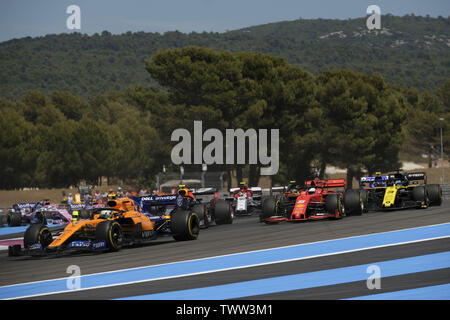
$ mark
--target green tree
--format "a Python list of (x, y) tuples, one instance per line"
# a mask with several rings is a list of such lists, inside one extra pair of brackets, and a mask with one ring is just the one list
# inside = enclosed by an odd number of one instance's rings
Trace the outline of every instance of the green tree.
[(35, 175), (39, 186), (50, 188), (59, 188), (73, 186), (77, 185), (83, 177), (83, 155), (79, 153), (77, 142), (74, 133), (78, 128), (79, 125), (73, 120), (67, 120), (69, 121), (56, 123), (51, 127), (41, 125), (37, 128), (40, 138), (40, 142), (39, 146), (40, 152), (36, 160), (37, 161)]
[[(311, 75), (301, 69), (291, 66), (283, 59), (261, 54), (245, 53), (216, 52), (210, 49), (195, 47), (184, 48), (157, 52), (146, 64), (146, 68), (154, 78), (163, 86), (167, 87), (172, 104), (185, 104), (186, 112), (179, 114), (184, 121), (184, 128), (192, 128), (192, 120), (204, 120), (204, 127), (211, 126), (222, 130), (226, 128), (259, 129), (275, 129), (282, 128), (282, 141), (290, 144), (290, 136), (294, 120), (292, 114), (302, 114), (314, 98), (313, 89), (313, 79)], [(251, 185), (257, 185), (259, 178), (259, 165), (251, 165), (249, 169)], [(235, 165), (238, 180), (242, 179), (244, 166), (240, 165)], [(283, 145), (281, 149), (290, 147)]]
[(370, 173), (378, 169), (392, 170), (398, 166), (398, 154), (402, 139), (402, 123), (405, 115), (403, 107), (404, 102), (401, 95), (391, 89), (380, 76), (370, 76), (343, 70), (322, 72), (317, 78), (319, 86), (318, 100), (324, 111), (324, 121), (322, 125), (324, 146), (317, 150), (322, 162), (328, 161), (332, 164), (347, 168), (347, 179), (348, 187), (352, 186), (353, 177), (360, 177), (362, 169), (367, 169)]
[(35, 158), (38, 152), (37, 144), (38, 140), (36, 128), (30, 123), (25, 120), (18, 103), (10, 102), (4, 99), (0, 99), (0, 126), (3, 130), (0, 130), (0, 164), (0, 188), (5, 189), (11, 189), (36, 186), (34, 178)]
[(87, 102), (69, 92), (54, 91), (51, 95), (51, 100), (54, 106), (62, 112), (67, 119), (79, 121), (83, 116), (83, 115), (87, 110), (89, 106)]

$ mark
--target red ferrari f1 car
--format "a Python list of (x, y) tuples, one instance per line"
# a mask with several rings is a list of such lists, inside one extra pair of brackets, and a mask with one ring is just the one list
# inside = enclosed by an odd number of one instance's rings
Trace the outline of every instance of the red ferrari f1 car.
[[(340, 219), (347, 214), (353, 214), (357, 215), (362, 214), (364, 208), (362, 196), (357, 190), (352, 190), (344, 191), (346, 188), (346, 179), (321, 180), (316, 179), (307, 181), (303, 186), (296, 185), (294, 180), (288, 186), (283, 188), (285, 192), (280, 196), (270, 197), (265, 200), (262, 207), (262, 212), (260, 216), (260, 220), (266, 223), (277, 223), (283, 221), (288, 221), (292, 222), (323, 219)], [(339, 191), (333, 188), (341, 188)]]

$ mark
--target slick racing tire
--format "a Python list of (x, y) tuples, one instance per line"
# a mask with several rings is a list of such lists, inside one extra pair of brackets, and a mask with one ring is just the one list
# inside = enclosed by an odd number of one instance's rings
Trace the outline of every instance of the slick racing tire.
[(363, 189), (360, 190), (361, 194), (363, 203), (363, 213), (368, 213), (369, 211), (369, 204), (368, 206), (369, 198), (369, 191), (364, 189)]
[[(45, 212), (41, 212), (39, 211), (35, 213), (34, 216), (35, 221), (36, 221), (42, 225), (46, 225), (47, 223), (46, 215)], [(33, 222), (33, 217), (32, 220)]]
[(22, 218), (21, 213), (17, 212), (8, 212), (7, 217), (7, 223), (9, 227), (21, 226)]
[(233, 212), (229, 203), (225, 200), (217, 200), (215, 204), (215, 208), (214, 212), (215, 216), (215, 221), (217, 225), (228, 224), (232, 224), (233, 220)]
[(426, 190), (428, 193), (429, 201), (429, 205), (432, 206), (440, 206), (442, 203), (442, 189), (440, 185), (438, 184), (428, 184), (430, 185), (426, 185)]
[(365, 202), (363, 198), (363, 194), (360, 190), (354, 189), (349, 189), (351, 190), (347, 190), (344, 194), (344, 203), (345, 211), (346, 215), (361, 215), (365, 211), (364, 206)]
[(263, 204), (262, 206), (262, 210), (260, 216), (260, 221), (263, 221), (268, 218), (279, 215), (277, 214), (279, 202), (280, 201), (273, 197), (271, 197), (265, 199)]
[(203, 221), (203, 225), (204, 227), (208, 227), (210, 224), (207, 213), (207, 209), (205, 205), (199, 204), (193, 206), (193, 212), (194, 212), (198, 215), (200, 222)]
[(47, 247), (53, 240), (53, 238), (51, 232), (49, 228), (40, 224), (31, 224), (27, 229), (24, 234), (24, 238), (23, 243), (24, 243), (24, 247), (27, 248), (32, 245), (37, 243), (41, 244), (43, 248)]
[(171, 221), (171, 226), (173, 237), (176, 241), (180, 241), (195, 240), (198, 238), (200, 227), (200, 220), (197, 214), (193, 212), (186, 210), (182, 210), (178, 209), (172, 216)]
[(116, 221), (106, 220), (108, 221), (103, 221), (98, 224), (95, 231), (95, 240), (105, 240), (107, 248), (111, 251), (119, 251), (122, 247), (123, 239), (123, 235), (121, 225)]
[(427, 208), (429, 205), (429, 199), (427, 191), (428, 190), (424, 187), (426, 186), (418, 186), (412, 189), (412, 196), (414, 201), (420, 202), (420, 204), (416, 207), (419, 208)]
[[(336, 219), (339, 219), (343, 217), (344, 211), (341, 200), (341, 196), (338, 194), (330, 194), (326, 196), (325, 200), (325, 204), (327, 212), (331, 215), (334, 215)], [(336, 213), (337, 210), (337, 215)]]

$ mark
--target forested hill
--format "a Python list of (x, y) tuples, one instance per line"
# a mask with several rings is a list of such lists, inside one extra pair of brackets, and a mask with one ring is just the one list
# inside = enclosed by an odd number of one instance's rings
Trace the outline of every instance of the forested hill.
[(282, 57), (314, 74), (326, 69), (342, 68), (365, 73), (381, 73), (388, 82), (415, 87), (421, 90), (433, 90), (450, 77), (450, 18), (437, 18), (410, 16), (397, 17), (384, 14), (381, 19), (382, 30), (369, 31), (366, 26), (366, 18), (343, 20), (328, 20), (324, 19), (288, 21), (255, 26), (223, 33), (194, 33), (186, 34), (175, 31), (162, 34), (141, 32), (113, 35), (106, 31), (90, 36), (78, 33), (54, 35), (48, 35), (44, 37), (16, 39), (0, 43), (0, 97), (19, 100), (28, 90), (38, 89), (45, 93), (65, 90), (86, 98), (91, 94), (123, 89), (132, 84), (142, 84), (146, 86), (156, 86), (156, 82), (152, 80), (145, 68), (145, 62), (156, 50), (196, 45), (220, 50), (260, 52)]

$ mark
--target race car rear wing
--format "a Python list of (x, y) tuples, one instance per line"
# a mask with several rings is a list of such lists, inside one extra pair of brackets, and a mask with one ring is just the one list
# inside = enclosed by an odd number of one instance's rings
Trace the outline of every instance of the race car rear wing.
[[(219, 200), (219, 194), (217, 188), (212, 187), (208, 187), (206, 188), (190, 189), (192, 193), (197, 199), (198, 200), (204, 200), (206, 199), (201, 196), (208, 196), (213, 195), (213, 196), (215, 200)], [(211, 200), (211, 197), (206, 197), (207, 200)]]
[[(253, 194), (252, 198), (255, 199), (260, 199), (262, 196), (262, 188), (260, 187), (250, 187), (249, 186), (248, 191), (251, 191)], [(230, 201), (234, 200), (233, 192), (234, 193), (240, 190), (240, 188), (230, 188), (229, 191), (230, 195), (226, 197), (225, 196), (225, 200)]]
[(86, 208), (86, 204), (82, 203), (84, 204), (70, 204), (69, 207), (71, 210), (80, 210)]
[(139, 211), (144, 212), (151, 212), (150, 207), (154, 206), (177, 205), (177, 195), (170, 195), (158, 196), (153, 196), (130, 197), (128, 198), (130, 198), (134, 201), (137, 206)]
[[(301, 186), (297, 186), (296, 189), (304, 189), (317, 186), (318, 187), (327, 188), (331, 188), (342, 187), (346, 189), (347, 188), (346, 179), (332, 179), (328, 180), (310, 180), (305, 183), (305, 185)], [(288, 186), (281, 186), (279, 187), (273, 187), (270, 189), (270, 193), (278, 192), (281, 193), (285, 192), (288, 190)]]
[(325, 181), (325, 187), (341, 187), (346, 188), (347, 186), (346, 179), (333, 179)]
[(347, 187), (346, 179), (336, 179), (324, 180), (320, 180), (316, 179), (318, 180), (311, 180), (306, 182), (306, 186), (310, 187), (314, 187), (331, 188), (342, 187), (346, 189)]
[[(377, 177), (373, 176), (369, 176), (365, 177), (361, 177), (360, 180), (359, 185), (360, 183), (360, 187), (363, 187), (367, 185), (365, 184), (369, 184), (369, 185), (374, 183)], [(389, 180), (389, 176), (387, 175), (383, 175), (385, 176), (379, 176), (380, 179), (381, 177), (381, 182), (384, 183), (385, 183)]]
[(39, 202), (35, 202), (33, 203), (17, 203), (12, 205), (12, 210), (13, 208), (14, 212), (24, 213), (34, 211), (36, 208), (40, 203)]
[(417, 172), (413, 173), (408, 173), (406, 174), (406, 178), (410, 181), (424, 181), (425, 185), (427, 182), (427, 176), (425, 172)]
[(214, 194), (219, 191), (217, 189), (217, 188), (212, 187), (208, 187), (206, 188), (190, 189), (193, 194), (196, 195), (207, 195)]
[(283, 193), (284, 192), (287, 190), (287, 186), (282, 186), (278, 187), (273, 187), (270, 189), (270, 193), (271, 195), (275, 192)]
[[(248, 190), (254, 193), (259, 194), (257, 193), (262, 194), (262, 188), (260, 187), (252, 187), (248, 188)], [(239, 188), (232, 188), (228, 191), (231, 193), (235, 193), (233, 192), (238, 191), (241, 189)]]
[[(361, 177), (360, 182), (374, 182), (376, 177), (372, 176), (370, 177)], [(387, 181), (389, 178), (389, 176), (385, 175), (387, 176), (381, 176), (382, 180), (381, 178), (382, 181)]]

